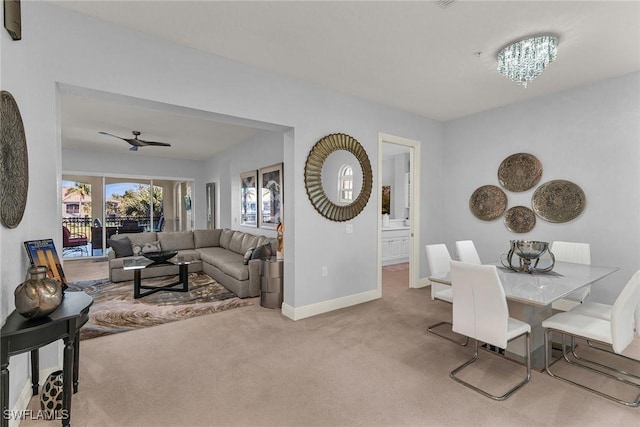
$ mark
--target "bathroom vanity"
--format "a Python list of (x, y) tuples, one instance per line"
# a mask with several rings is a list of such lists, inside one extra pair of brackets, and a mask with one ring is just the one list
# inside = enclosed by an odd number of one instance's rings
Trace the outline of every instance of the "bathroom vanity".
[(388, 222), (389, 226), (382, 226), (382, 266), (387, 265), (407, 262), (409, 261), (410, 239), (410, 229), (408, 225), (405, 225), (405, 220), (401, 219), (397, 220), (393, 219)]

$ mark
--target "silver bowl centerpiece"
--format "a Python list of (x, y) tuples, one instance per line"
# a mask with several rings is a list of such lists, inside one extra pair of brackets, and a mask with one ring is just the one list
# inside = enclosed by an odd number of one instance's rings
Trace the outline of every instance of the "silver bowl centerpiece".
[[(551, 271), (555, 264), (555, 257), (548, 247), (548, 242), (519, 240), (510, 240), (510, 249), (506, 256), (506, 264), (504, 258), (501, 261), (504, 266), (514, 271), (531, 273), (538, 272), (538, 273)], [(547, 251), (551, 258), (551, 265), (543, 268), (538, 268), (540, 257)], [(518, 266), (513, 266), (513, 256), (515, 253), (519, 258)]]

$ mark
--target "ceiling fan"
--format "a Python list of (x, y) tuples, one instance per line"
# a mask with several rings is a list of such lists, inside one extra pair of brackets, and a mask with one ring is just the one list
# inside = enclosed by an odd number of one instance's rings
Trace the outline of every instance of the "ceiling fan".
[(125, 141), (132, 146), (128, 149), (131, 151), (137, 151), (139, 147), (150, 146), (163, 146), (167, 147), (171, 146), (171, 144), (163, 142), (146, 141), (138, 138), (141, 133), (140, 131), (131, 131), (135, 138), (124, 138), (102, 131), (97, 132), (100, 134), (111, 136)]

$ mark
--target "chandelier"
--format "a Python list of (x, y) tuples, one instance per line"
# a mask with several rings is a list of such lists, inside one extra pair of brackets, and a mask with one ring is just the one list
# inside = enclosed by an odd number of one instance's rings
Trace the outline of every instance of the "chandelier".
[(546, 35), (521, 40), (510, 45), (501, 50), (498, 55), (498, 71), (515, 82), (521, 84), (526, 87), (528, 83), (540, 75), (547, 66), (556, 59), (558, 38), (557, 37)]

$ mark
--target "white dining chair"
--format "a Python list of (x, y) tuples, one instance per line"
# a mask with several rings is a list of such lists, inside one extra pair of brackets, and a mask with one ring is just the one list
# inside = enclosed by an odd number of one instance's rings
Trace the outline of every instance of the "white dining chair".
[[(565, 262), (591, 265), (590, 245), (587, 243), (582, 243), (559, 241), (555, 241), (551, 243), (549, 250), (555, 255), (555, 262)], [(591, 286), (588, 285), (569, 294), (563, 298), (552, 303), (552, 308), (561, 311), (567, 311), (578, 306), (584, 302), (591, 292)]]
[(473, 241), (469, 240), (462, 241), (455, 241), (456, 251), (458, 256), (458, 260), (462, 262), (476, 264), (481, 264), (481, 261)]
[[(570, 310), (572, 313), (576, 313), (608, 321), (610, 321), (613, 307), (613, 304), (608, 304), (593, 302), (586, 302)], [(636, 306), (634, 313), (634, 328), (637, 334), (640, 334), (640, 302)], [(588, 345), (596, 349), (611, 352), (605, 348), (594, 345), (592, 341), (587, 340)], [(573, 356), (581, 360), (586, 360), (592, 363), (596, 363), (579, 356), (574, 349)]]
[[(545, 330), (545, 369), (549, 375), (621, 404), (632, 407), (640, 407), (640, 391), (634, 400), (625, 400), (603, 392), (602, 389), (595, 389), (553, 372), (550, 369), (549, 339), (551, 334), (555, 332), (562, 335), (563, 360), (572, 365), (580, 367), (636, 388), (640, 389), (640, 384), (631, 380), (627, 377), (640, 378), (636, 375), (629, 373), (615, 366), (590, 362), (586, 364), (571, 359), (564, 341), (566, 335), (573, 339), (580, 338), (611, 348), (618, 358), (640, 364), (640, 361), (621, 354), (634, 339), (635, 313), (640, 300), (640, 270), (632, 276), (612, 305), (608, 314), (609, 320), (587, 315), (574, 310), (557, 314), (543, 321), (542, 326)], [(610, 371), (616, 372), (618, 375), (611, 374)], [(576, 354), (574, 349), (571, 354)]]
[[(451, 256), (445, 244), (430, 244), (425, 246), (429, 269), (432, 276), (449, 273), (450, 269)], [(441, 284), (436, 282), (431, 282), (431, 296), (432, 300), (438, 300), (452, 304), (453, 300), (452, 289), (450, 285)], [(427, 327), (427, 331), (434, 334), (460, 345), (465, 346), (468, 342), (468, 338), (455, 339), (449, 335), (441, 333), (435, 329), (443, 325), (448, 325), (451, 327), (452, 323), (447, 321), (441, 321)]]
[[(496, 400), (505, 400), (531, 380), (531, 326), (527, 323), (510, 317), (504, 291), (495, 265), (480, 265), (455, 261), (451, 261), (451, 276), (453, 291), (453, 331), (466, 336), (475, 340), (475, 350), (472, 358), (452, 371), (450, 375), (454, 380), (489, 398)], [(526, 342), (526, 375), (524, 379), (502, 395), (494, 395), (458, 377), (458, 373), (478, 359), (478, 341), (504, 349), (507, 347), (507, 343), (524, 335)]]

